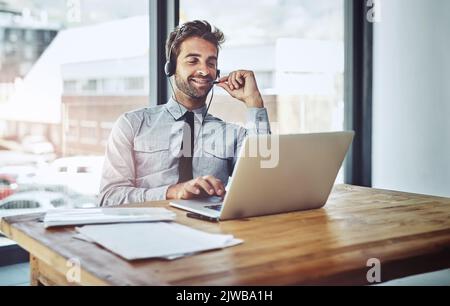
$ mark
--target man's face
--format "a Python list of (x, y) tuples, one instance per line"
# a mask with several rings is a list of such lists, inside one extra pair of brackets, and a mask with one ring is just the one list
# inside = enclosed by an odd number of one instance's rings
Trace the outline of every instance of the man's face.
[(176, 67), (175, 80), (178, 89), (191, 98), (198, 100), (205, 99), (213, 85), (212, 82), (216, 78), (217, 64), (217, 57), (218, 51), (214, 44), (201, 38), (195, 37), (191, 37), (184, 41), (181, 45)]

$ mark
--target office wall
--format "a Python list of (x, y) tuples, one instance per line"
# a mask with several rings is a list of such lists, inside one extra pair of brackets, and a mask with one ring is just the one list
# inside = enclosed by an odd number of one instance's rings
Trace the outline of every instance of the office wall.
[(381, 0), (381, 21), (374, 26), (374, 85), (373, 118), (373, 183), (374, 187), (445, 196), (450, 196), (450, 0)]

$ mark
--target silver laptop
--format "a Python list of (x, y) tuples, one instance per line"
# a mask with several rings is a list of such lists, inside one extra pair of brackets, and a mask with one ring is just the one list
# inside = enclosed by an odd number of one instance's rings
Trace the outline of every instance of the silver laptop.
[[(248, 136), (243, 145), (224, 199), (213, 197), (207, 199), (185, 200), (172, 200), (169, 205), (203, 216), (210, 219), (227, 220), (321, 208), (326, 203), (346, 154), (354, 136), (354, 131), (344, 132), (288, 135), (266, 136)], [(269, 156), (259, 151), (255, 154), (255, 143), (268, 143), (272, 145), (270, 149), (272, 155), (278, 153), (278, 160), (273, 161), (274, 156)], [(280, 150), (273, 150), (277, 146)]]

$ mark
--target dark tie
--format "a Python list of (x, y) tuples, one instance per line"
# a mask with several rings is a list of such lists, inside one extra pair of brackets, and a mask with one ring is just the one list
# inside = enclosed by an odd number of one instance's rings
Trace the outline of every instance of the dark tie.
[(185, 122), (183, 130), (183, 141), (181, 146), (181, 150), (182, 154), (179, 161), (179, 178), (178, 182), (180, 183), (188, 181), (193, 179), (192, 160), (194, 149), (194, 113), (189, 111), (184, 114), (184, 118)]

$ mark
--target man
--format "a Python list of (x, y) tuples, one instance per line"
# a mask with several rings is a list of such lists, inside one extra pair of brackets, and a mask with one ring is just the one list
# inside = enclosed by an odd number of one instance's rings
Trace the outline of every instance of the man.
[(205, 21), (192, 21), (176, 28), (168, 37), (166, 47), (167, 61), (166, 74), (174, 77), (173, 96), (167, 104), (137, 110), (126, 113), (120, 117), (113, 127), (107, 146), (100, 190), (100, 206), (108, 206), (157, 200), (174, 199), (188, 199), (205, 196), (224, 196), (226, 183), (233, 170), (241, 144), (248, 134), (266, 134), (270, 133), (267, 113), (253, 73), (245, 70), (234, 71), (227, 76), (220, 78), (217, 85), (227, 91), (230, 95), (246, 104), (249, 129), (226, 123), (219, 119), (207, 114), (206, 99), (213, 86), (213, 81), (218, 78), (218, 59), (219, 49), (224, 40), (224, 34)]

